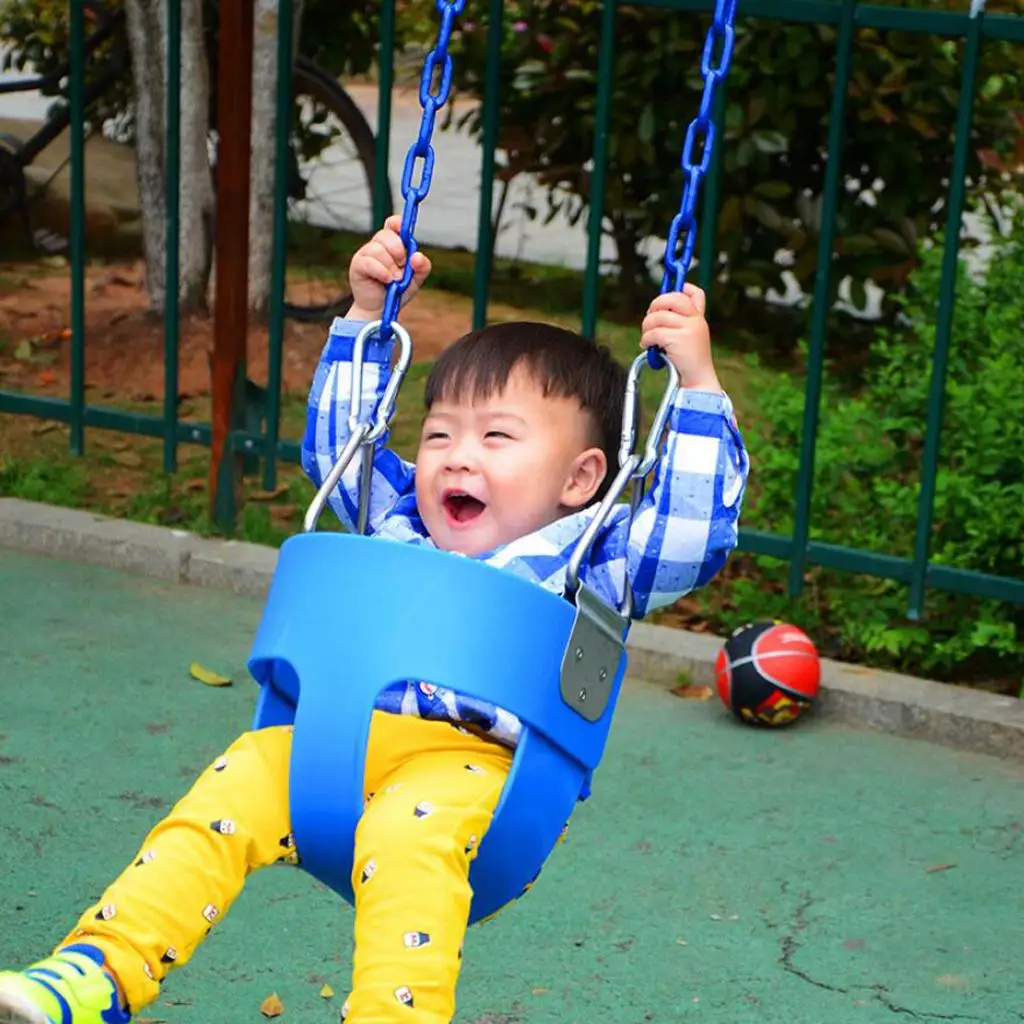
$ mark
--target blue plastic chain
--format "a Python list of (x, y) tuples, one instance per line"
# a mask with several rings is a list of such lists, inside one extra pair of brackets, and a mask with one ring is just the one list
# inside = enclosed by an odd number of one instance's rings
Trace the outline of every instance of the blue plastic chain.
[[(400, 310), (402, 296), (413, 279), (412, 258), (417, 249), (414, 233), (419, 205), (429, 192), (435, 161), (435, 154), (431, 141), (437, 113), (445, 104), (449, 96), (453, 71), (453, 62), (448, 50), (454, 19), (464, 10), (465, 0), (436, 0), (436, 8), (441, 18), (436, 45), (427, 55), (422, 72), (419, 95), (420, 103), (423, 111), (418, 136), (407, 153), (402, 176), (401, 187), (404, 204), (400, 233), (407, 255), (402, 277), (388, 285), (381, 321), (380, 338), (385, 341), (392, 335), (392, 326)], [(414, 182), (414, 172), (421, 159), (422, 167), (418, 180)], [(432, 91), (437, 70), (441, 72), (436, 92)]]
[[(706, 38), (702, 58), (703, 93), (698, 114), (688, 127), (682, 151), (681, 164), (684, 180), (680, 209), (671, 222), (665, 253), (665, 268), (660, 293), (682, 290), (691, 264), (697, 236), (696, 206), (703, 177), (709, 169), (716, 139), (716, 133), (712, 115), (716, 86), (727, 76), (733, 52), (735, 39), (735, 19), (738, 0), (716, 0), (713, 20)], [(648, 354), (650, 366), (661, 366), (662, 357), (652, 350)], [(694, 153), (699, 140), (703, 140), (699, 163), (694, 163)], [(714, 56), (720, 50), (716, 64)]]

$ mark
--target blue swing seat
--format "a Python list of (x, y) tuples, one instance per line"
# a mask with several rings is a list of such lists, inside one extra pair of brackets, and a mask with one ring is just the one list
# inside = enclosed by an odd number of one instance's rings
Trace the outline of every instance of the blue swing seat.
[(364, 765), (371, 718), (377, 694), (394, 681), (411, 680), (433, 683), (505, 708), (520, 718), (524, 730), (495, 816), (471, 867), (471, 923), (487, 917), (522, 894), (551, 852), (602, 755), (625, 668), (624, 636), (606, 627), (595, 633), (594, 616), (584, 615), (585, 586), (574, 603), (485, 563), (427, 548), (347, 534), (311, 532), (292, 536), (283, 546), (248, 666), (261, 688), (253, 728), (294, 724), (290, 793), (293, 832), (302, 867), (351, 903), (355, 830), (364, 806)]

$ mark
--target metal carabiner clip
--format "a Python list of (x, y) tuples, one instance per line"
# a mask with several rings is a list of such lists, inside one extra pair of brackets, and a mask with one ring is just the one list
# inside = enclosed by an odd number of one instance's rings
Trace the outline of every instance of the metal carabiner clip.
[[(396, 322), (390, 325), (399, 344), (399, 354), (384, 392), (377, 406), (373, 427), (366, 441), (373, 442), (385, 433), (393, 416), (396, 398), (412, 358), (412, 343), (408, 331), (400, 324)], [(366, 343), (376, 332), (377, 336), (383, 321), (377, 320), (366, 324), (359, 333), (353, 343), (352, 362), (350, 381), (351, 404), (348, 419), (349, 430), (354, 432), (361, 421), (363, 358)]]
[[(631, 482), (633, 486), (629, 510), (630, 524), (643, 492), (642, 487), (643, 480), (658, 461), (660, 442), (669, 418), (672, 404), (679, 385), (679, 373), (668, 360), (664, 360), (668, 381), (646, 442), (643, 457), (633, 451), (636, 437), (638, 387), (640, 377), (647, 362), (647, 354), (643, 353), (635, 359), (628, 372), (623, 408), (622, 428), (619, 452), (619, 470), (595, 515), (574, 548), (568, 564), (566, 578), (566, 593), (575, 600), (580, 584), (579, 573), (584, 559), (592, 547), (601, 529), (605, 526), (616, 504)], [(626, 568), (622, 600), (616, 611), (624, 619), (630, 619), (634, 602)]]
[(323, 509), (358, 450), (362, 449), (363, 461), (361, 469), (357, 525), (360, 533), (365, 533), (368, 510), (376, 441), (387, 431), (394, 413), (395, 400), (412, 358), (412, 343), (409, 333), (397, 322), (391, 325), (399, 344), (399, 356), (372, 420), (360, 420), (362, 401), (363, 352), (367, 341), (382, 326), (379, 320), (365, 324), (353, 342), (352, 363), (350, 379), (350, 409), (348, 417), (349, 437), (341, 453), (308, 507), (303, 520), (303, 532), (314, 532)]
[[(673, 401), (679, 386), (679, 374), (671, 362), (663, 358), (664, 367), (668, 378), (661, 400), (646, 441), (643, 457), (638, 463), (633, 474), (635, 478), (642, 479), (653, 469), (658, 460), (661, 439), (668, 421)], [(619, 453), (620, 468), (634, 452), (636, 437), (637, 417), (636, 413), (639, 389), (639, 381), (644, 369), (650, 365), (645, 352), (634, 360), (628, 372), (623, 411), (622, 429)]]

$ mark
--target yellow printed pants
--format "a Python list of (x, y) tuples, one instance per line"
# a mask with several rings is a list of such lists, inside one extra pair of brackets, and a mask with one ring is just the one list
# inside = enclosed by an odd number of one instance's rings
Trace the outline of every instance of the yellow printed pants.
[[(365, 774), (368, 803), (356, 832), (353, 877), (355, 896), (355, 948), (352, 989), (346, 1005), (347, 1024), (449, 1024), (454, 1014), (456, 985), (471, 899), (468, 868), (489, 825), (511, 763), (513, 752), (442, 723), (376, 712), (371, 726)], [(193, 788), (148, 835), (135, 859), (60, 945), (88, 941), (101, 949), (133, 1012), (156, 999), (160, 982), (173, 967), (184, 964), (239, 894), (249, 873), (274, 863), (296, 861), (289, 814), (288, 785), (292, 730), (280, 727), (244, 734), (200, 776)]]

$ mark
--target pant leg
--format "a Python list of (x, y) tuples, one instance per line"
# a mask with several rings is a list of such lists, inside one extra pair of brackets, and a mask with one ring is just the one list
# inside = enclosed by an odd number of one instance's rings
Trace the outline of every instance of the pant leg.
[[(469, 866), (490, 823), (511, 764), (512, 753), (497, 745), (463, 733), (445, 724), (395, 716), (376, 724), (368, 756), (367, 775), (375, 790), (356, 831), (353, 882), (355, 894), (355, 952), (352, 990), (342, 1015), (349, 1024), (449, 1024), (455, 1012), (455, 992), (472, 894), (468, 880)], [(377, 744), (391, 770), (382, 773), (374, 763)]]
[(288, 786), (292, 734), (290, 728), (278, 727), (244, 734), (201, 775), (191, 790), (147, 836), (133, 864), (106, 890), (98, 904), (88, 910), (60, 946), (86, 941), (100, 948), (133, 1013), (157, 998), (160, 982), (173, 967), (184, 964), (241, 891), (246, 878), (253, 870), (278, 862), (296, 862), (290, 824)]

